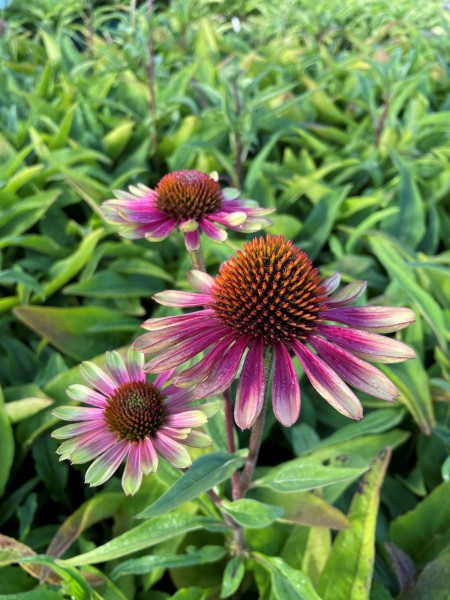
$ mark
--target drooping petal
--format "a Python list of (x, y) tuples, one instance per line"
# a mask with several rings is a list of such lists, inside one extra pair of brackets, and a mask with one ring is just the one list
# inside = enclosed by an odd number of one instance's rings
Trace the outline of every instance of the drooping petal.
[(263, 403), (265, 390), (264, 385), (263, 358), (263, 343), (261, 339), (257, 338), (252, 343), (246, 356), (240, 376), (237, 388), (234, 414), (236, 423), (241, 429), (244, 429), (252, 427), (261, 410)]
[(102, 369), (92, 362), (87, 361), (80, 364), (80, 370), (85, 380), (95, 387), (106, 396), (108, 397), (114, 394), (116, 387), (113, 380)]
[[(155, 387), (161, 388), (170, 380), (175, 371), (175, 368), (171, 368), (158, 374), (153, 383)], [(165, 393), (167, 393), (166, 390)]]
[(234, 340), (235, 334), (233, 333), (226, 336), (219, 342), (197, 363), (193, 366), (185, 370), (181, 371), (178, 375), (173, 378), (173, 383), (178, 386), (184, 387), (200, 383), (207, 377), (217, 362), (219, 358), (223, 355)]
[(363, 410), (358, 398), (336, 373), (325, 362), (312, 352), (305, 346), (296, 340), (292, 340), (291, 343), (292, 348), (300, 361), (305, 372), (309, 380), (318, 393), (332, 406), (341, 413), (351, 418), (359, 420), (362, 416)]
[(158, 465), (158, 456), (156, 451), (151, 440), (147, 437), (142, 441), (141, 452), (141, 465), (143, 473), (147, 475), (149, 473), (153, 471), (156, 472)]
[(198, 224), (196, 220), (194, 219), (186, 219), (188, 220), (183, 220), (179, 222), (178, 227), (181, 232), (185, 233), (192, 232), (198, 230)]
[(327, 295), (333, 292), (339, 286), (341, 278), (339, 273), (334, 273), (334, 274), (326, 279), (322, 282), (322, 286), (325, 288), (325, 292)]
[(218, 327), (210, 331), (197, 336), (194, 340), (188, 339), (174, 348), (161, 353), (156, 357), (146, 363), (145, 366), (146, 371), (157, 373), (170, 368), (180, 365), (194, 356), (216, 341), (219, 341), (226, 331), (224, 328)]
[(124, 361), (118, 352), (114, 351), (106, 353), (106, 363), (111, 373), (117, 384), (117, 385), (121, 385), (130, 381), (128, 371)]
[(415, 358), (415, 352), (403, 342), (374, 333), (360, 330), (329, 325), (320, 325), (317, 329), (317, 333), (324, 336), (327, 339), (338, 344), (360, 358), (380, 363), (393, 363), (400, 362)]
[(275, 416), (283, 426), (289, 427), (295, 423), (299, 417), (301, 400), (299, 382), (289, 353), (283, 343), (274, 344), (274, 368), (272, 398), (272, 403)]
[(161, 305), (176, 307), (194, 307), (209, 304), (211, 303), (211, 298), (209, 294), (201, 294), (182, 291), (170, 290), (157, 293), (152, 298)]
[(194, 231), (186, 232), (184, 235), (185, 243), (187, 250), (190, 252), (197, 250), (200, 248), (200, 232), (198, 228)]
[(167, 436), (158, 432), (153, 441), (154, 446), (156, 449), (169, 463), (178, 468), (186, 468), (190, 466), (192, 462), (190, 457), (183, 445)]
[(72, 399), (79, 402), (83, 402), (91, 405), (96, 407), (103, 408), (107, 400), (105, 396), (100, 393), (95, 391), (88, 387), (80, 384), (72, 384), (67, 390), (67, 395)]
[(63, 420), (72, 421), (103, 421), (103, 410), (98, 408), (80, 407), (62, 406), (54, 409), (53, 414), (57, 417)]
[(201, 309), (187, 314), (170, 317), (151, 318), (142, 323), (141, 327), (149, 331), (155, 331), (177, 326), (182, 326), (182, 324), (197, 320), (201, 321), (214, 315), (214, 309)]
[(176, 219), (168, 219), (157, 226), (146, 226), (146, 230), (145, 237), (148, 241), (154, 242), (161, 241), (169, 236), (175, 227), (177, 223)]
[(324, 339), (312, 335), (307, 339), (311, 345), (335, 372), (353, 386), (362, 391), (368, 394), (382, 399), (388, 401), (394, 401), (399, 394), (397, 389), (391, 381), (380, 370), (359, 358), (354, 356), (342, 348)]
[(201, 293), (209, 295), (212, 287), (214, 283), (214, 279), (208, 274), (198, 270), (193, 269), (187, 272), (187, 278), (190, 284)]
[(223, 242), (227, 239), (228, 235), (226, 231), (217, 227), (210, 221), (205, 218), (199, 219), (199, 225), (203, 232), (210, 238), (214, 241), (219, 242)]
[(188, 339), (192, 339), (201, 334), (211, 330), (211, 325), (217, 325), (217, 320), (207, 319), (201, 321), (196, 321), (193, 323), (188, 323), (183, 327), (171, 328), (167, 330), (159, 330), (155, 332), (150, 332), (139, 337), (135, 342), (135, 349), (144, 351), (147, 353), (153, 353), (168, 349), (173, 348), (178, 344)]
[(141, 466), (141, 446), (142, 442), (137, 442), (130, 445), (128, 456), (122, 478), (122, 486), (126, 495), (134, 495), (141, 486), (143, 474)]
[(117, 441), (117, 435), (113, 433), (104, 430), (100, 432), (95, 432), (91, 434), (90, 438), (81, 439), (78, 448), (71, 454), (70, 459), (73, 464), (83, 464), (96, 457), (99, 456), (113, 446)]
[(229, 348), (225, 353), (218, 361), (211, 371), (207, 380), (197, 385), (195, 389), (195, 397), (200, 398), (205, 397), (217, 393), (221, 393), (230, 386), (238, 370), (242, 356), (250, 340), (249, 336), (245, 336), (236, 340), (235, 344)]
[(415, 315), (410, 309), (401, 307), (367, 306), (355, 306), (351, 307), (335, 308), (328, 309), (322, 313), (322, 317), (327, 320), (334, 321), (365, 330), (368, 330), (380, 333), (387, 333), (399, 330), (407, 326), (415, 320)]
[(90, 484), (92, 486), (97, 486), (102, 484), (108, 480), (113, 475), (120, 465), (128, 451), (130, 443), (124, 440), (117, 443), (115, 445), (100, 456), (91, 464), (86, 473), (85, 482)]
[(367, 281), (354, 281), (332, 295), (327, 299), (326, 303), (329, 308), (335, 308), (339, 307), (346, 306), (355, 302), (364, 292), (367, 286)]

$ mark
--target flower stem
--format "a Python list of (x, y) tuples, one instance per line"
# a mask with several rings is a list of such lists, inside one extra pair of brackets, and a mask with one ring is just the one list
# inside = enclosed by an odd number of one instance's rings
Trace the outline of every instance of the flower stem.
[(193, 268), (194, 269), (204, 272), (206, 272), (206, 268), (202, 250), (201, 246), (196, 250), (188, 251), (189, 257), (190, 257)]
[(248, 490), (250, 486), (251, 481), (256, 465), (262, 441), (264, 427), (267, 409), (269, 390), (269, 384), (273, 360), (273, 352), (270, 346), (264, 346), (263, 362), (264, 382), (264, 399), (261, 411), (257, 419), (252, 428), (249, 444), (249, 452), (245, 466), (239, 481), (239, 489), (238, 498), (243, 498)]
[[(230, 453), (234, 453), (236, 450), (234, 438), (234, 421), (232, 408), (232, 404), (230, 396), (230, 389), (223, 391), (225, 414), (225, 421), (228, 449)], [(233, 501), (239, 497), (239, 477), (237, 472), (233, 472), (231, 480), (232, 484), (232, 493)]]

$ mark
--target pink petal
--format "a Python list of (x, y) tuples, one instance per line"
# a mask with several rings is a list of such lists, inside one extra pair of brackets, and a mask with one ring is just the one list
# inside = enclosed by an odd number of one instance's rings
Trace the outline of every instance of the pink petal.
[(134, 495), (138, 490), (142, 482), (142, 478), (143, 474), (141, 466), (141, 446), (142, 442), (132, 443), (128, 452), (128, 456), (122, 478), (122, 486), (126, 495)]
[(72, 399), (79, 402), (83, 402), (92, 405), (96, 407), (103, 408), (107, 400), (105, 396), (91, 389), (86, 386), (78, 384), (75, 384), (70, 386), (67, 390), (67, 395)]
[(92, 432), (88, 437), (80, 438), (79, 443), (79, 447), (71, 454), (70, 459), (73, 464), (82, 464), (100, 455), (114, 445), (117, 441), (117, 435), (104, 429), (102, 432)]
[(95, 387), (106, 396), (108, 397), (114, 394), (117, 387), (112, 379), (100, 368), (95, 364), (89, 361), (87, 362), (83, 362), (80, 366), (81, 373), (85, 380)]
[(200, 294), (188, 292), (172, 290), (167, 290), (169, 291), (160, 292), (154, 295), (153, 299), (162, 305), (176, 307), (193, 307), (212, 303), (212, 297), (208, 294)]
[(156, 449), (169, 463), (178, 468), (186, 468), (190, 466), (192, 462), (188, 453), (184, 446), (165, 435), (158, 432), (153, 441), (153, 443)]
[(378, 369), (336, 345), (314, 335), (310, 335), (308, 341), (313, 347), (336, 372), (351, 385), (368, 394), (382, 399), (388, 401), (393, 401), (399, 394), (397, 389), (389, 379)]
[(93, 486), (101, 485), (113, 475), (121, 463), (128, 451), (130, 443), (125, 441), (121, 441), (104, 453), (92, 463), (86, 473), (85, 482)]
[(392, 332), (403, 328), (407, 326), (415, 320), (415, 315), (410, 309), (399, 307), (369, 306), (358, 306), (354, 307), (332, 308), (323, 312), (321, 316), (327, 320), (339, 322), (362, 329), (382, 333)]
[(58, 439), (66, 439), (70, 438), (94, 431), (99, 432), (105, 430), (105, 425), (103, 421), (96, 420), (98, 421), (90, 421), (66, 425), (57, 429), (52, 432), (51, 437)]
[(215, 221), (225, 226), (236, 226), (241, 224), (245, 222), (247, 218), (247, 214), (243, 211), (237, 211), (229, 212), (221, 210), (223, 211), (218, 211), (207, 216), (206, 218), (210, 220)]
[(145, 238), (149, 241), (155, 242), (160, 241), (168, 237), (175, 227), (177, 223), (176, 219), (170, 219), (157, 226), (146, 226)]
[(244, 336), (237, 340), (233, 346), (229, 347), (225, 353), (218, 361), (211, 371), (207, 380), (197, 385), (195, 389), (195, 397), (200, 398), (205, 397), (213, 394), (222, 392), (230, 386), (238, 370), (242, 356), (250, 340), (250, 336)]
[(312, 385), (325, 400), (339, 412), (351, 418), (359, 420), (362, 416), (362, 407), (357, 397), (351, 390), (342, 380), (326, 363), (313, 353), (305, 346), (296, 340), (292, 340), (291, 343), (292, 348), (300, 361), (307, 376)]
[(228, 236), (226, 231), (219, 228), (205, 218), (199, 219), (199, 225), (202, 230), (208, 237), (217, 242), (224, 242)]
[(333, 292), (339, 286), (341, 278), (339, 273), (334, 273), (334, 274), (326, 279), (322, 282), (322, 286), (325, 288), (325, 292), (327, 295)]
[(203, 333), (211, 330), (211, 326), (217, 325), (219, 321), (210, 319), (198, 320), (187, 324), (182, 328), (171, 328), (168, 330), (161, 330), (144, 334), (137, 339), (134, 343), (135, 349), (143, 351), (146, 353), (154, 353), (173, 347), (187, 339), (191, 339)]
[(346, 306), (355, 302), (364, 292), (367, 286), (367, 281), (354, 281), (337, 292), (331, 296), (327, 299), (326, 303), (329, 308), (336, 308), (342, 306)]
[(80, 407), (74, 407), (65, 406), (56, 408), (53, 412), (55, 416), (63, 420), (72, 421), (103, 421), (103, 410), (98, 408)]
[(244, 362), (237, 387), (234, 417), (237, 425), (242, 429), (251, 428), (260, 412), (263, 404), (265, 390), (264, 383), (263, 360), (263, 343), (261, 339), (257, 338), (252, 342)]
[(160, 373), (155, 379), (153, 383), (154, 387), (162, 388), (171, 378), (175, 371), (175, 367), (167, 370)]
[(189, 410), (181, 413), (170, 415), (166, 420), (165, 425), (169, 427), (181, 428), (198, 427), (206, 423), (207, 419), (205, 413), (200, 410)]
[(405, 360), (412, 359), (416, 356), (414, 351), (404, 343), (391, 338), (374, 333), (354, 329), (328, 325), (320, 325), (316, 330), (318, 334), (322, 335), (327, 339), (336, 343), (358, 357), (380, 363), (392, 363), (401, 362)]
[(274, 370), (272, 394), (272, 402), (274, 414), (281, 424), (288, 427), (294, 424), (299, 417), (301, 400), (299, 382), (289, 353), (282, 342), (274, 345)]
[(220, 340), (227, 331), (222, 327), (217, 327), (207, 332), (185, 341), (180, 344), (176, 347), (161, 353), (158, 356), (146, 363), (145, 368), (147, 372), (159, 372), (180, 365), (202, 351), (207, 347), (213, 343)]
[(143, 328), (149, 331), (154, 331), (176, 326), (181, 325), (186, 322), (193, 321), (197, 319), (201, 320), (214, 315), (214, 309), (201, 309), (187, 314), (170, 317), (151, 318), (145, 321), (141, 326)]
[(129, 348), (128, 353), (128, 367), (129, 377), (131, 381), (146, 381), (146, 376), (143, 368), (144, 366), (144, 356), (139, 352), (132, 348)]
[(236, 334), (232, 333), (224, 337), (220, 342), (219, 342), (197, 363), (193, 366), (185, 370), (181, 371), (178, 375), (173, 378), (173, 383), (178, 386), (184, 387), (200, 383), (206, 378), (219, 359), (233, 342)]
[(156, 472), (158, 465), (158, 456), (152, 442), (149, 438), (145, 438), (141, 443), (141, 467), (144, 474), (146, 475), (152, 471)]
[(208, 274), (198, 270), (190, 270), (187, 274), (187, 278), (190, 284), (201, 293), (210, 295), (211, 289), (214, 283), (214, 279)]
[(200, 248), (200, 233), (198, 229), (194, 230), (196, 231), (186, 232), (184, 235), (186, 249), (190, 252), (197, 250)]

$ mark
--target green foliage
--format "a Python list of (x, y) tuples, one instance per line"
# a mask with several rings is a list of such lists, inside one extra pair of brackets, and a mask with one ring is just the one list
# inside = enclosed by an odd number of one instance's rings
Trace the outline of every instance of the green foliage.
[[(297, 0), (272, 2), (195, 0), (155, 3), (150, 17), (147, 2), (36, 0), (12, 0), (0, 13), (0, 375), (3, 392), (0, 405), (0, 598), (42, 600), (65, 597), (114, 600), (230, 598), (239, 590), (245, 598), (279, 599), (350, 598), (447, 598), (449, 564), (450, 395), (448, 345), (450, 152), (449, 11), (442, 2)], [(417, 314), (415, 325), (395, 335), (415, 347), (416, 360), (381, 367), (402, 393), (395, 408), (361, 394), (366, 415), (360, 423), (350, 423), (322, 401), (303, 378), (301, 421), (286, 431), (269, 419), (256, 478), (248, 497), (231, 502), (229, 479), (244, 463), (242, 451), (228, 455), (222, 410), (206, 426), (215, 447), (195, 450), (193, 468), (181, 475), (161, 460), (157, 474), (148, 476), (136, 497), (124, 499), (116, 476), (97, 494), (82, 484), (85, 467), (60, 464), (49, 434), (54, 425), (52, 406), (67, 403), (66, 387), (81, 382), (77, 363), (87, 359), (102, 361), (105, 351), (131, 344), (144, 318), (174, 314), (150, 302), (151, 295), (168, 287), (186, 288), (187, 262), (182, 238), (177, 232), (161, 244), (125, 240), (102, 221), (99, 206), (113, 191), (140, 182), (153, 187), (164, 174), (176, 168), (218, 172), (221, 184), (241, 188), (244, 195), (276, 210), (270, 232), (287, 236), (309, 253), (325, 278), (338, 270), (344, 282), (368, 280), (366, 302), (410, 306)], [(205, 256), (210, 274), (244, 242), (245, 236), (232, 234), (226, 244), (205, 243)], [(230, 519), (243, 527), (247, 552), (236, 557)], [(213, 488), (223, 502), (218, 508), (205, 493)], [(153, 65), (149, 68), (148, 39), (153, 43)], [(246, 434), (239, 434), (238, 447), (246, 447)], [(393, 452), (390, 464), (378, 454)]]

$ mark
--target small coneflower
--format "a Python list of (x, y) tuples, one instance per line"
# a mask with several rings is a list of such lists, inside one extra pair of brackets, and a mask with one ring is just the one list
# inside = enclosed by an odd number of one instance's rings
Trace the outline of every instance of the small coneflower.
[(115, 191), (116, 198), (102, 203), (102, 211), (106, 221), (117, 225), (122, 236), (132, 239), (145, 238), (150, 241), (159, 241), (167, 237), (176, 226), (184, 233), (186, 246), (189, 251), (198, 250), (200, 243), (199, 230), (215, 241), (222, 242), (228, 238), (225, 229), (217, 227), (216, 223), (234, 230), (245, 232), (254, 232), (272, 223), (264, 217), (274, 209), (261, 209), (255, 201), (239, 199), (239, 192), (234, 189), (222, 189), (214, 179), (206, 174), (196, 170), (181, 170), (167, 174), (160, 180), (155, 189), (151, 189), (141, 184), (129, 187), (129, 192)]
[(342, 414), (355, 419), (362, 418), (362, 407), (357, 397), (345, 382), (362, 391), (387, 401), (393, 401), (398, 394), (396, 387), (382, 372), (367, 362), (397, 362), (413, 358), (415, 353), (402, 342), (379, 335), (401, 329), (414, 321), (414, 313), (406, 308), (374, 306), (350, 306), (365, 290), (366, 282), (356, 281), (333, 293), (341, 280), (337, 274), (323, 281), (305, 252), (280, 236), (269, 236), (246, 243), (243, 250), (222, 265), (215, 279), (199, 271), (190, 271), (187, 278), (200, 293), (169, 291), (156, 294), (155, 299), (166, 306), (185, 307), (203, 306), (201, 310), (179, 316), (150, 319), (142, 325), (148, 331), (135, 341), (134, 348), (145, 353), (160, 353), (145, 365), (146, 371), (155, 372), (179, 365), (211, 346), (204, 357), (195, 365), (178, 374), (173, 381), (177, 386), (194, 385), (196, 397), (203, 397), (224, 391), (230, 386), (246, 353), (237, 388), (235, 419), (240, 428), (251, 428), (261, 410), (264, 394), (263, 350), (270, 347), (274, 357), (272, 403), (275, 416), (284, 426), (290, 426), (298, 419), (300, 408), (300, 388), (290, 353), (298, 358), (308, 379), (320, 395)]
[(54, 430), (52, 437), (64, 440), (57, 450), (61, 460), (68, 459), (73, 463), (81, 464), (95, 459), (86, 472), (86, 482), (93, 486), (101, 485), (114, 474), (125, 458), (126, 462), (121, 483), (126, 494), (135, 494), (141, 485), (143, 475), (157, 470), (159, 454), (176, 467), (183, 468), (190, 466), (191, 460), (185, 446), (209, 446), (209, 438), (204, 434), (190, 429), (203, 425), (207, 420), (204, 412), (191, 407), (193, 396), (191, 391), (167, 383), (174, 371), (163, 370), (152, 384), (147, 381), (143, 366), (143, 355), (130, 349), (127, 364), (117, 352), (106, 353), (106, 361), (109, 372), (100, 368), (92, 362), (86, 362), (81, 365), (82, 375), (93, 388), (82, 385), (71, 385), (67, 392), (70, 398), (91, 405), (87, 407), (68, 406), (55, 409), (54, 415), (63, 420), (76, 422)]

